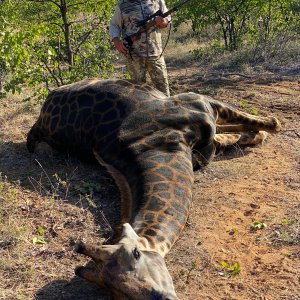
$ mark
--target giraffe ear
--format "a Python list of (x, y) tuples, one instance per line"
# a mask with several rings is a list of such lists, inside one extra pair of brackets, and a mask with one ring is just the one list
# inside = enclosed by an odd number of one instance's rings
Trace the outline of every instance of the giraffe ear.
[(132, 227), (129, 223), (125, 223), (124, 225), (123, 223), (123, 227), (122, 238), (130, 238), (135, 240), (139, 237), (138, 236)]

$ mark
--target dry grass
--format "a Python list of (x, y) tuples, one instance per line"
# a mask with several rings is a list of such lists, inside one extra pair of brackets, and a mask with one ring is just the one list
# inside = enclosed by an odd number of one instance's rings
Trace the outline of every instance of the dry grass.
[[(296, 286), (297, 271), (296, 266), (299, 259), (299, 219), (296, 193), (299, 189), (294, 158), (297, 154), (296, 137), (291, 130), (279, 138), (273, 138), (262, 148), (235, 149), (220, 156), (202, 173), (197, 173), (194, 194), (194, 204), (187, 227), (167, 260), (181, 299), (260, 299), (266, 295), (268, 299), (297, 299), (300, 290)], [(60, 154), (53, 153), (49, 156), (41, 155), (31, 155), (27, 152), (24, 141), (31, 124), (35, 121), (39, 108), (19, 99), (3, 101), (6, 106), (0, 113), (1, 126), (0, 137), (0, 277), (0, 300), (25, 299), (52, 300), (57, 299), (108, 299), (108, 295), (94, 286), (74, 277), (74, 268), (79, 265), (86, 264), (87, 260), (73, 252), (73, 245), (78, 240), (101, 244), (111, 233), (109, 222), (112, 227), (118, 218), (118, 193), (109, 176), (97, 166), (86, 165)], [(262, 111), (266, 109), (264, 105), (274, 106), (284, 123), (290, 123), (298, 113), (297, 102), (291, 101), (290, 97), (297, 98), (297, 91), (282, 83), (280, 87), (287, 99), (277, 98), (279, 87), (256, 85), (252, 84), (251, 93), (256, 95), (251, 103)], [(232, 90), (230, 86), (217, 89), (218, 96), (227, 99), (235, 98), (240, 103), (240, 88)], [(232, 265), (237, 261), (241, 266), (241, 274), (229, 278), (226, 271), (221, 265), (222, 261), (228, 261)], [(250, 227), (254, 220), (262, 220), (269, 226), (262, 231), (251, 232)], [(46, 244), (35, 244), (32, 239), (42, 236)], [(232, 228), (237, 228), (237, 233), (229, 235)], [(288, 278), (288, 288), (282, 282)], [(39, 233), (38, 228), (43, 228), (43, 234)], [(222, 291), (223, 298), (216, 291)], [(245, 95), (249, 94), (245, 88)]]
[[(256, 75), (265, 72), (277, 73), (295, 75), (299, 74), (299, 65), (300, 55), (299, 38), (293, 35), (287, 33), (284, 37), (282, 35), (276, 36), (266, 44), (258, 45), (245, 37), (244, 44), (240, 47), (239, 51), (229, 52), (224, 49), (224, 45), (216, 28), (209, 28), (197, 34), (193, 33), (191, 23), (187, 22), (182, 24), (176, 29), (172, 29), (169, 42), (164, 53), (166, 60), (170, 67), (175, 66), (179, 68), (194, 65), (201, 69), (207, 73), (213, 73), (217, 74), (237, 72), (247, 75)], [(168, 32), (164, 31), (163, 37), (165, 42), (167, 40)]]
[(300, 245), (300, 222), (299, 203), (294, 203), (295, 210), (294, 212), (290, 212), (287, 216), (280, 220), (275, 220), (277, 221), (267, 228), (262, 234), (257, 237), (257, 243), (267, 243), (277, 247), (287, 246)]
[(191, 24), (183, 24), (178, 28), (175, 32), (173, 28), (171, 31), (170, 36), (168, 43), (167, 42), (167, 37), (169, 33), (165, 29), (163, 36), (163, 45), (167, 44), (164, 54), (167, 64), (177, 67), (181, 67), (189, 65), (192, 62), (194, 62), (198, 59), (194, 56), (192, 52), (196, 49), (203, 47), (204, 43), (199, 41), (199, 39), (191, 34)]
[[(111, 228), (104, 212), (107, 210), (112, 225), (117, 219), (117, 206), (109, 201), (115, 202), (117, 198), (117, 192), (109, 176), (99, 168), (83, 164), (76, 160), (54, 153), (49, 157), (44, 155), (38, 156), (30, 156), (26, 148), (25, 141), (27, 133), (37, 116), (40, 106), (34, 106), (29, 102), (23, 102), (21, 98), (11, 97), (1, 101), (5, 108), (0, 113), (0, 277), (0, 299), (60, 299), (62, 293), (68, 298), (73, 297), (84, 282), (79, 279), (74, 278), (74, 270), (77, 265), (86, 264), (87, 260), (73, 253), (73, 247), (76, 241), (81, 240), (92, 243), (102, 243), (111, 233)], [(98, 288), (92, 286), (86, 289), (87, 295), (101, 294)], [(33, 241), (36, 237), (46, 242), (42, 244)], [(100, 205), (99, 200), (107, 198), (108, 202)], [(43, 229), (43, 234), (39, 233), (39, 228)]]
[[(56, 280), (71, 279), (73, 270), (76, 264), (83, 264), (87, 261), (74, 256), (72, 248), (75, 242), (80, 239), (90, 242), (101, 242), (99, 234), (99, 225), (95, 224), (94, 216), (89, 209), (85, 208), (79, 196), (77, 207), (61, 199), (57, 199), (57, 193), (52, 195), (50, 190), (48, 196), (42, 196), (33, 191), (25, 189), (20, 185), (10, 183), (3, 175), (0, 182), (1, 221), (0, 242), (0, 264), (1, 268), (0, 299), (32, 299), (37, 291), (51, 281)], [(37, 228), (44, 228), (43, 238), (45, 244), (34, 243), (33, 238), (42, 236)], [(59, 261), (64, 260), (68, 267), (64, 269)]]
[[(167, 259), (180, 299), (211, 299), (215, 300), (250, 299), (298, 300), (300, 296), (298, 264), (299, 260), (299, 182), (296, 161), (299, 156), (299, 88), (296, 76), (293, 82), (272, 81), (269, 74), (258, 80), (246, 80), (231, 78), (224, 79), (214, 74), (206, 80), (202, 75), (212, 70), (201, 67), (189, 51), (199, 48), (197, 39), (189, 36), (187, 27), (183, 33), (187, 40), (174, 37), (167, 48), (166, 56), (170, 69), (171, 84), (175, 93), (183, 91), (207, 92), (224, 101), (239, 104), (243, 98), (263, 113), (277, 114), (283, 122), (286, 131), (268, 141), (265, 147), (244, 150), (237, 149), (232, 153), (226, 153), (215, 161), (202, 173), (197, 173), (194, 191), (194, 204), (188, 224), (180, 239)], [(26, 134), (37, 117), (41, 105), (28, 101), (23, 101), (28, 95), (10, 96), (1, 100), (0, 123), (0, 300), (31, 299), (45, 300), (70, 299), (109, 299), (108, 295), (96, 287), (74, 277), (74, 268), (79, 265), (86, 264), (87, 260), (73, 252), (73, 245), (78, 240), (101, 244), (111, 233), (111, 229), (118, 220), (119, 212), (118, 192), (109, 176), (97, 166), (88, 165), (54, 152), (50, 156), (29, 154), (25, 147)], [(241, 274), (233, 278), (227, 278), (220, 263), (228, 259), (232, 265), (237, 260), (242, 266)], [(266, 222), (268, 227), (262, 231), (250, 232), (251, 222), (259, 219)], [(45, 244), (33, 243), (34, 237), (43, 237)], [(234, 228), (238, 228), (238, 234), (228, 234)]]

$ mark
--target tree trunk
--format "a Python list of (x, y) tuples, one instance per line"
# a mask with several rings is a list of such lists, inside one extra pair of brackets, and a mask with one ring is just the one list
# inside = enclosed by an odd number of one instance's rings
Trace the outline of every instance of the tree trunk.
[(237, 50), (237, 41), (235, 25), (235, 19), (233, 18), (229, 18), (227, 22), (228, 29), (229, 33), (229, 49), (230, 51), (234, 51)]
[(67, 12), (67, 5), (66, 0), (61, 0), (60, 10), (63, 21), (64, 33), (66, 48), (67, 59), (70, 69), (74, 64), (74, 57), (70, 40), (70, 24), (68, 23)]
[(223, 38), (225, 49), (228, 50), (228, 37), (227, 33), (228, 33), (227, 27), (225, 22), (219, 14), (218, 16), (219, 22), (221, 26), (223, 35)]

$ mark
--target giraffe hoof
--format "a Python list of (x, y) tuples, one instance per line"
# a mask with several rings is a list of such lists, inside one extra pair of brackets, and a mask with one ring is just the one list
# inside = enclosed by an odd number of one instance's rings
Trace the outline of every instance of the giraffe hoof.
[(80, 276), (78, 277), (83, 277), (83, 275), (82, 274), (85, 268), (82, 266), (78, 266), (80, 267), (76, 267), (75, 270), (75, 275)]
[(277, 118), (273, 117), (273, 121), (275, 125), (275, 132), (279, 132), (281, 129), (281, 124), (279, 120)]
[(77, 243), (74, 248), (75, 252), (79, 253), (80, 254), (84, 254), (86, 249), (86, 248), (83, 242), (81, 241)]

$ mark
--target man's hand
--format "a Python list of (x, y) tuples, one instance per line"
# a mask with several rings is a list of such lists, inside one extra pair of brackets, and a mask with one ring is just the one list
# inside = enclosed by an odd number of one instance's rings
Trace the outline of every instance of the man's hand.
[(116, 37), (117, 38), (115, 38), (112, 40), (114, 44), (116, 49), (121, 53), (123, 54), (127, 54), (128, 52), (128, 50), (125, 45), (123, 41)]
[(155, 17), (155, 21), (157, 25), (161, 28), (164, 28), (168, 26), (168, 22), (167, 19), (164, 18), (160, 16), (156, 16), (158, 17)]

